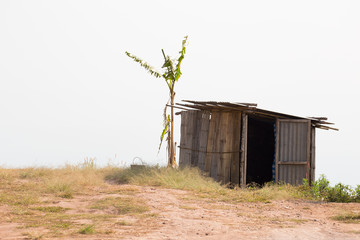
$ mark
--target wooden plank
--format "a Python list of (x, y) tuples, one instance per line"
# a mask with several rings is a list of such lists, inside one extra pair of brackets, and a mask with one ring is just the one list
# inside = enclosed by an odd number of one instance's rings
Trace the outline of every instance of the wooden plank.
[(224, 149), (226, 138), (226, 113), (225, 115), (223, 111), (218, 114), (220, 115), (219, 126), (219, 131), (216, 140), (216, 151), (220, 153), (216, 154), (213, 154), (217, 162), (217, 180), (221, 182), (222, 183), (224, 183), (224, 157), (222, 153), (222, 152), (226, 150)]
[(231, 165), (232, 153), (225, 153), (234, 151), (233, 146), (234, 139), (233, 135), (233, 125), (234, 127), (232, 113), (231, 111), (230, 113), (226, 113), (227, 117), (225, 132), (226, 132), (225, 137), (225, 146), (223, 151), (224, 167), (224, 174), (223, 172), (224, 178), (224, 183), (226, 184), (230, 183), (231, 177)]
[[(214, 112), (213, 111), (214, 115), (212, 119), (215, 121), (214, 132), (214, 136), (212, 146), (212, 150), (211, 148), (210, 152), (219, 152), (220, 150), (220, 140), (219, 142), (220, 136), (220, 131), (221, 133), (219, 126), (220, 124), (221, 114), (220, 112), (216, 113)], [(210, 153), (211, 157), (211, 165), (210, 176), (216, 180), (217, 181), (222, 180), (218, 178), (218, 172), (219, 154), (217, 153)]]
[(184, 148), (185, 152), (185, 156), (183, 160), (185, 166), (191, 166), (191, 157), (192, 153), (191, 148), (192, 150), (193, 131), (194, 127), (193, 114), (194, 111), (188, 111), (187, 113), (187, 117), (186, 121), (187, 121), (185, 132), (185, 144)]
[(241, 150), (240, 169), (240, 186), (242, 187), (246, 187), (246, 174), (247, 154), (247, 142), (248, 122), (248, 116), (246, 113), (242, 113), (242, 121), (241, 140)]
[[(241, 126), (241, 112), (234, 112), (232, 115), (233, 127), (232, 131), (233, 135), (232, 137), (233, 137), (232, 151), (240, 150), (240, 146)], [(240, 152), (233, 152), (231, 158), (231, 175), (230, 180), (233, 184), (238, 185), (240, 184), (240, 177), (239, 179), (240, 173)]]
[(196, 167), (198, 166), (199, 144), (199, 139), (201, 126), (199, 125), (201, 124), (200, 121), (199, 117), (201, 117), (201, 112), (199, 111), (194, 111), (192, 112), (192, 116), (193, 128), (192, 133), (191, 160), (191, 166)]
[(231, 182), (237, 185), (239, 181), (236, 180), (234, 176), (234, 171), (238, 173), (239, 169), (236, 170), (236, 165), (235, 167), (236, 161), (235, 159), (238, 155), (237, 159), (239, 159), (239, 153), (240, 147), (236, 148), (235, 145), (236, 145), (236, 141), (239, 141), (239, 136), (237, 136), (238, 140), (236, 138), (236, 131), (235, 127), (237, 124), (236, 116), (239, 114), (236, 112), (230, 112), (232, 113), (228, 113), (228, 118), (227, 125), (226, 129), (223, 130), (226, 131), (226, 140), (227, 138), (226, 146), (226, 150), (223, 151), (225, 152), (229, 152), (229, 153), (222, 157), (225, 159), (224, 180), (225, 183)]
[(209, 124), (208, 139), (206, 149), (207, 153), (205, 155), (205, 172), (209, 173), (210, 176), (211, 174), (211, 168), (212, 164), (211, 161), (212, 155), (210, 154), (211, 150), (212, 152), (215, 135), (215, 129), (216, 123), (215, 119), (216, 117), (216, 113), (211, 113), (210, 116)]
[[(187, 112), (181, 112), (181, 123), (180, 134), (181, 132), (180, 139), (180, 147), (185, 147), (186, 137), (185, 132), (186, 134), (186, 128), (187, 120), (186, 122)], [(186, 165), (184, 165), (185, 157), (185, 151), (187, 150), (180, 148), (179, 157), (179, 166), (182, 167)]]
[(205, 169), (205, 163), (207, 147), (208, 139), (209, 128), (210, 120), (210, 113), (208, 112), (204, 112), (204, 110), (201, 114), (201, 126), (199, 140), (199, 145), (198, 166), (200, 169), (204, 171)]
[(227, 153), (223, 153), (231, 151), (229, 147), (232, 143), (231, 138), (229, 135), (229, 129), (231, 126), (229, 119), (231, 113), (224, 112), (220, 112), (220, 121), (219, 130), (220, 134), (218, 135), (219, 137), (217, 141), (218, 150), (220, 153), (217, 158), (218, 163), (217, 168), (217, 178), (219, 182), (220, 180), (223, 184), (227, 184), (230, 180), (230, 160), (231, 154)]

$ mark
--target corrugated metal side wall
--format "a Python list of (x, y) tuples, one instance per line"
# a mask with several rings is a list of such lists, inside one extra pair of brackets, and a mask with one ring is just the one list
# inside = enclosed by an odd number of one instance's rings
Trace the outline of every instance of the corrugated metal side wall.
[(310, 150), (310, 142), (311, 124), (309, 120), (300, 120), (282, 119), (277, 121), (277, 180), (283, 182), (297, 185), (301, 184), (304, 178), (309, 178)]

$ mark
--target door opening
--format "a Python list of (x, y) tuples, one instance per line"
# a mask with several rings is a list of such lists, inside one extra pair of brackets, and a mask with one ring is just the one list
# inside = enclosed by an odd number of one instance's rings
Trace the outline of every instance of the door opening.
[(248, 116), (248, 125), (247, 148), (247, 163), (246, 184), (253, 183), (263, 185), (267, 182), (273, 181), (273, 167), (275, 148), (275, 136), (274, 131), (275, 121), (270, 119), (258, 118), (254, 116)]

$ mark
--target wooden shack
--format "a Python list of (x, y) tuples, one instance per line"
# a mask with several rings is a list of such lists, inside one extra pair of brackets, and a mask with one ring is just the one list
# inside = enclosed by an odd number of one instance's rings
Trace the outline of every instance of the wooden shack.
[(250, 183), (254, 182), (261, 185), (267, 182), (283, 182), (297, 185), (302, 183), (305, 177), (311, 184), (315, 177), (315, 128), (338, 130), (328, 126), (333, 123), (326, 122), (327, 118), (305, 118), (266, 110), (257, 108), (257, 104), (243, 103), (215, 102), (185, 101), (176, 104), (182, 111), (178, 113), (181, 117), (181, 133), (179, 163), (180, 167), (189, 166), (194, 166), (208, 173), (212, 178), (225, 184), (230, 183), (236, 185), (245, 186)]

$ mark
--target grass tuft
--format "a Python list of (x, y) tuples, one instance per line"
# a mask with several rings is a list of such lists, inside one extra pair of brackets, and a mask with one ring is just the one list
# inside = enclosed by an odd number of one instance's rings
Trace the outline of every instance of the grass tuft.
[(38, 207), (34, 207), (30, 209), (35, 210), (37, 210), (42, 212), (55, 213), (62, 213), (66, 211), (67, 209), (62, 207), (56, 206), (49, 206), (43, 207), (45, 206), (40, 206)]
[(53, 193), (57, 196), (64, 198), (72, 198), (73, 196), (73, 191), (74, 193), (73, 187), (71, 184), (71, 183), (60, 181), (62, 180), (56, 179), (49, 183), (48, 184), (47, 189), (49, 193)]
[(131, 226), (132, 224), (126, 221), (122, 220), (123, 221), (119, 221), (115, 223), (116, 225), (125, 226)]
[(19, 173), (19, 178), (22, 179), (35, 179), (40, 178), (47, 175), (50, 172), (47, 169), (43, 168), (26, 168), (28, 169), (23, 169), (25, 170)]
[(94, 226), (95, 225), (90, 225), (86, 226), (82, 228), (78, 231), (78, 233), (83, 234), (91, 234), (95, 233)]
[(360, 223), (360, 213), (356, 213), (350, 212), (352, 213), (346, 213), (337, 215), (331, 218), (332, 219), (337, 221), (341, 221), (347, 223)]

